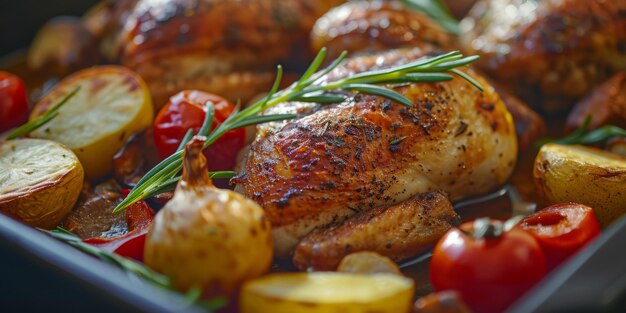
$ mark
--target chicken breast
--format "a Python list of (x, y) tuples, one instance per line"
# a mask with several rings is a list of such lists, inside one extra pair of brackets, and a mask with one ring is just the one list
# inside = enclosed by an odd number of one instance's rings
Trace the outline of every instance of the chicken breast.
[(240, 100), (244, 103), (259, 92), (267, 91), (271, 86), (277, 64), (283, 64), (288, 70), (298, 70), (312, 58), (308, 42), (308, 35), (316, 19), (332, 7), (344, 2), (340, 0), (244, 0), (240, 1), (220, 0), (167, 0), (157, 1), (143, 0), (138, 2), (129, 18), (121, 35), (119, 45), (121, 63), (139, 73), (149, 85), (157, 107), (162, 106), (170, 95), (184, 89), (197, 89), (222, 95), (234, 102)]
[[(504, 182), (510, 174), (516, 161), (517, 141), (511, 116), (499, 97), (486, 81), (470, 70), (469, 74), (475, 77), (485, 88), (484, 93), (459, 77), (447, 82), (412, 84), (394, 88), (414, 102), (413, 108), (407, 108), (382, 97), (357, 93), (349, 103), (321, 107), (310, 114), (281, 126), (265, 126), (245, 157), (239, 175), (232, 180), (240, 191), (259, 203), (265, 210), (273, 226), (276, 253), (280, 256), (287, 256), (298, 241), (314, 228), (342, 221), (360, 211), (364, 211), (383, 205), (395, 204), (421, 193), (441, 189), (448, 193), (452, 201), (487, 192)], [(422, 51), (413, 49), (393, 51), (379, 55), (354, 58), (328, 76), (329, 81), (359, 72), (407, 62), (422, 56)]]
[(582, 0), (482, 0), (475, 5), (460, 25), (464, 33), (462, 40), (468, 53), (477, 54), (482, 56), (478, 63), (487, 73), (506, 85), (514, 86), (516, 93), (527, 102), (548, 111), (555, 111), (570, 107), (593, 88), (617, 71), (626, 69), (626, 0), (594, 1)]
[(389, 257), (396, 262), (404, 260), (422, 253), (433, 246), (441, 236), (452, 227), (460, 223), (460, 219), (449, 200), (440, 192), (429, 192), (408, 199), (396, 205), (383, 206), (355, 214), (342, 223), (334, 224), (328, 227), (316, 229), (306, 236), (302, 240), (296, 247), (293, 260), (294, 265), (301, 270), (335, 270), (343, 258), (350, 253), (360, 251), (373, 251)]

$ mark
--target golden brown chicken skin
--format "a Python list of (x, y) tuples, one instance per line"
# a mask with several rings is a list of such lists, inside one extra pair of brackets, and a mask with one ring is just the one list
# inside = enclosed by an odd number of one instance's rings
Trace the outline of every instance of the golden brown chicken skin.
[(174, 0), (154, 1), (144, 0), (138, 2), (126, 25), (119, 42), (121, 63), (139, 73), (147, 82), (155, 99), (155, 105), (161, 106), (169, 96), (183, 89), (196, 89), (219, 94), (233, 101), (242, 100), (244, 103), (257, 93), (268, 90), (272, 82), (276, 64), (283, 64), (289, 69), (305, 66), (311, 55), (308, 40), (308, 35), (316, 19), (333, 6), (343, 2), (339, 0), (244, 0), (240, 1), (218, 0)]
[(377, 1), (353, 1), (346, 3), (331, 10), (320, 18), (315, 24), (311, 33), (312, 48), (316, 51), (323, 47), (327, 47), (329, 56), (336, 57), (344, 50), (348, 51), (352, 54), (378, 52), (400, 47), (441, 48), (449, 51), (456, 43), (456, 38), (442, 29), (438, 24), (423, 13), (408, 9), (399, 1)]
[[(261, 205), (272, 223), (277, 254), (285, 257), (300, 239), (314, 228), (341, 221), (355, 213), (384, 205), (395, 204), (421, 193), (441, 189), (448, 193), (452, 201), (487, 192), (505, 181), (510, 174), (516, 161), (517, 143), (511, 116), (498, 96), (486, 81), (469, 71), (486, 88), (483, 93), (459, 77), (448, 82), (413, 84), (394, 89), (414, 102), (413, 108), (408, 108), (378, 96), (356, 94), (350, 103), (323, 107), (311, 114), (273, 130), (266, 128), (252, 145), (237, 177), (232, 182), (238, 184), (238, 189)], [(398, 50), (379, 55), (354, 58), (330, 75), (329, 80), (396, 62), (407, 62), (422, 55), (418, 50)]]
[(516, 93), (530, 104), (551, 111), (559, 110), (570, 107), (580, 98), (585, 95), (596, 85), (600, 83), (617, 71), (626, 69), (626, 0), (603, 0), (599, 1), (579, 0), (484, 0), (478, 2), (460, 25), (465, 33), (463, 37), (464, 46), (469, 53), (482, 55), (479, 63), (483, 69), (503, 83), (514, 87)]
[(398, 262), (422, 253), (433, 246), (441, 236), (452, 227), (460, 222), (460, 218), (445, 195), (440, 192), (430, 192), (421, 194), (395, 205), (383, 206), (355, 214), (342, 223), (335, 224), (325, 228), (316, 229), (306, 236), (302, 240), (296, 247), (293, 260), (294, 265), (301, 270), (335, 270), (343, 258), (350, 253), (360, 251), (373, 251), (385, 255)]

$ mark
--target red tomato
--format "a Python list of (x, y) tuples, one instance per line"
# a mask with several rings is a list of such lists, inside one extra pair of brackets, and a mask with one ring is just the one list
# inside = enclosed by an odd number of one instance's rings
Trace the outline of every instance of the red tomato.
[[(154, 128), (154, 136), (157, 149), (163, 159), (175, 152), (186, 132), (190, 127), (196, 132), (200, 129), (206, 114), (205, 102), (210, 101), (214, 104), (215, 110), (213, 129), (223, 122), (234, 111), (234, 106), (222, 97), (196, 90), (185, 90), (171, 97), (169, 102), (163, 107), (155, 119)], [(237, 129), (226, 133), (203, 152), (207, 158), (209, 170), (213, 171), (220, 170), (229, 170), (234, 167), (237, 154), (245, 144), (245, 129)]]
[(594, 239), (600, 234), (600, 227), (594, 214), (593, 209), (582, 204), (570, 203), (563, 203), (550, 206), (524, 218), (518, 225), (522, 229), (533, 235), (540, 245), (545, 255), (547, 264), (549, 269), (553, 269)]
[[(497, 237), (476, 238), (471, 234), (474, 230), (474, 222), (461, 224), (461, 229), (454, 228), (447, 232), (439, 241), (434, 250), (430, 266), (430, 278), (435, 291), (454, 290), (460, 293), (464, 301), (475, 312), (502, 312), (546, 275), (545, 259), (539, 245), (531, 235), (517, 228), (504, 232)], [(491, 226), (498, 222), (490, 221)]]
[(29, 111), (29, 102), (25, 86), (22, 80), (15, 75), (5, 72), (0, 71), (0, 132), (3, 132), (27, 122)]
[[(115, 253), (122, 256), (132, 258), (139, 261), (143, 261), (144, 246), (146, 235), (149, 230), (154, 217), (154, 213), (150, 207), (143, 201), (139, 201), (126, 208), (126, 220), (129, 231), (124, 235), (111, 238), (106, 238), (98, 237), (85, 239), (84, 242), (88, 243), (106, 251)], [(128, 194), (128, 190), (124, 190), (124, 196)]]

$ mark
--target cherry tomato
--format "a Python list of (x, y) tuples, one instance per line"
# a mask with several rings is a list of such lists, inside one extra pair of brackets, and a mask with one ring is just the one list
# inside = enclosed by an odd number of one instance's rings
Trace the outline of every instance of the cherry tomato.
[(547, 264), (549, 269), (553, 269), (574, 254), (600, 234), (600, 226), (594, 214), (593, 209), (582, 204), (570, 203), (563, 203), (550, 206), (524, 218), (518, 225), (522, 229), (533, 235), (540, 245), (545, 255)]
[[(154, 128), (154, 136), (157, 149), (161, 157), (165, 158), (175, 152), (187, 130), (191, 127), (196, 132), (200, 129), (206, 114), (206, 102), (210, 101), (214, 104), (215, 112), (212, 128), (218, 127), (234, 110), (234, 106), (222, 97), (196, 90), (187, 90), (178, 93), (170, 98), (169, 102), (163, 107), (155, 119)], [(234, 167), (237, 154), (245, 144), (245, 129), (237, 129), (228, 132), (204, 151), (205, 156), (207, 157), (209, 170), (229, 170)]]
[(27, 122), (29, 111), (29, 102), (25, 86), (22, 80), (16, 76), (7, 72), (0, 71), (0, 132), (3, 132)]
[(509, 231), (503, 231), (499, 234), (493, 230), (503, 225), (499, 221), (482, 221), (488, 226), (486, 235), (481, 237), (476, 234), (479, 226), (473, 222), (464, 223), (460, 228), (453, 228), (444, 235), (437, 244), (434, 250), (430, 266), (430, 276), (432, 285), (436, 291), (454, 290), (461, 294), (463, 301), (475, 312), (502, 312), (534, 285), (544, 277), (547, 271), (543, 254), (539, 245), (531, 235), (518, 228), (514, 228)]
[[(126, 220), (129, 231), (125, 235), (109, 238), (98, 237), (85, 239), (84, 242), (88, 243), (106, 251), (115, 253), (122, 256), (132, 258), (139, 261), (143, 261), (144, 247), (146, 235), (150, 228), (154, 217), (154, 211), (143, 201), (139, 201), (129, 206), (126, 210)], [(128, 190), (124, 190), (124, 196), (128, 195)]]

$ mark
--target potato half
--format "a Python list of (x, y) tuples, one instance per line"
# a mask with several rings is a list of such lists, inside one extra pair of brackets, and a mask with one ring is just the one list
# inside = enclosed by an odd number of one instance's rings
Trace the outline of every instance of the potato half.
[(41, 128), (31, 133), (31, 137), (49, 139), (62, 143), (72, 150), (77, 155), (83, 166), (87, 177), (91, 179), (101, 178), (112, 169), (112, 157), (123, 145), (129, 136), (134, 133), (150, 126), (153, 118), (153, 110), (149, 92), (143, 80), (135, 73), (123, 67), (117, 66), (99, 66), (80, 71), (63, 80), (39, 101), (31, 113), (31, 120), (42, 114), (77, 87), (81, 87), (78, 93), (67, 102), (59, 111), (59, 115)]
[(240, 310), (244, 313), (262, 312), (283, 313), (291, 312), (314, 313), (335, 312), (354, 313), (359, 312), (400, 313), (409, 312), (412, 304), (414, 289), (413, 280), (394, 274), (363, 274), (328, 272), (313, 272), (309, 273), (288, 273), (268, 275), (244, 284), (240, 297)]
[(569, 146), (554, 144), (546, 144), (540, 150), (535, 160), (534, 176), (537, 192), (541, 199), (548, 204), (571, 202), (580, 203), (592, 207), (597, 218), (602, 227), (607, 226), (626, 212), (626, 158), (621, 156), (598, 149), (577, 145)]
[(83, 183), (84, 176), (83, 169), (78, 159), (72, 151), (60, 144), (52, 141), (36, 139), (20, 139), (16, 140), (0, 142), (0, 212), (13, 216), (32, 226), (50, 229), (58, 225), (65, 215), (70, 212), (80, 193)]

